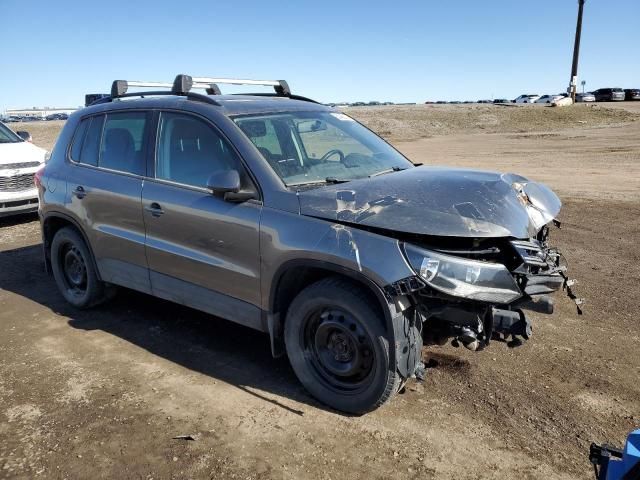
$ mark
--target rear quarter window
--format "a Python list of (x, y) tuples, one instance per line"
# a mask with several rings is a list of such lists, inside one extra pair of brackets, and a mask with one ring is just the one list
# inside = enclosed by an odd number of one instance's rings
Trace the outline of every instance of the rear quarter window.
[(88, 165), (98, 166), (99, 151), (104, 121), (104, 114), (86, 119), (89, 123), (80, 148), (80, 153), (77, 158), (71, 157), (75, 160), (80, 163)]
[(71, 159), (77, 162), (79, 162), (83, 142), (86, 135), (87, 129), (90, 123), (91, 118), (87, 118), (82, 120), (78, 125), (75, 132), (73, 137), (73, 141), (70, 152)]

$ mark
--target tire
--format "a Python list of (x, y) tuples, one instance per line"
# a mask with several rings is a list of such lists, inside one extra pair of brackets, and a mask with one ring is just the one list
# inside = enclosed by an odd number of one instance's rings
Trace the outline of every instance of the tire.
[(108, 288), (98, 278), (91, 254), (81, 235), (73, 227), (65, 227), (56, 232), (51, 247), (51, 265), (54, 277), (59, 290), (67, 302), (79, 309), (89, 308), (113, 296), (113, 288)]
[(391, 365), (390, 345), (394, 346), (393, 337), (385, 330), (383, 317), (372, 307), (370, 299), (361, 288), (346, 280), (338, 277), (329, 277), (315, 283), (303, 290), (290, 305), (285, 322), (285, 341), (288, 358), (300, 382), (319, 401), (337, 410), (355, 414), (362, 414), (378, 408), (393, 397), (400, 387), (401, 379), (395, 364)]

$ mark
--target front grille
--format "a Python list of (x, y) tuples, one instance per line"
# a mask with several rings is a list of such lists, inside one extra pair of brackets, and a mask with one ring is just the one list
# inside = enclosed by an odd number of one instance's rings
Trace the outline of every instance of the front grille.
[(9, 177), (0, 177), (0, 191), (7, 192), (15, 192), (27, 190), (31, 189), (35, 187), (34, 180), (34, 173), (27, 174), (22, 174)]
[(15, 163), (7, 164), (3, 164), (5, 165), (0, 164), (0, 170), (12, 170), (26, 168), (36, 167), (40, 165), (41, 163), (37, 161), (32, 161), (30, 162)]
[(0, 202), (0, 210), (9, 208), (13, 208), (21, 206), (31, 206), (35, 207), (39, 204), (38, 198), (34, 198), (30, 199), (17, 201), (4, 202)]

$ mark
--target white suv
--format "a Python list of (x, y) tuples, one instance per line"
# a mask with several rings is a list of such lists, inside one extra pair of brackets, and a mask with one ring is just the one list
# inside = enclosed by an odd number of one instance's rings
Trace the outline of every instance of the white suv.
[[(0, 122), (0, 216), (36, 211), (38, 207), (38, 192), (34, 182), (34, 176), (37, 170), (43, 167), (47, 151), (34, 145), (9, 129), (6, 125)], [(25, 131), (24, 136), (30, 138)]]

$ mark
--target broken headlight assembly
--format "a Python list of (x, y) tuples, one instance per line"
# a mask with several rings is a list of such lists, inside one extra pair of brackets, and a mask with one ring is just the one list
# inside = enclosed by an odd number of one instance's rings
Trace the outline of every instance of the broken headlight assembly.
[(496, 304), (508, 304), (523, 296), (509, 270), (502, 264), (473, 260), (465, 258), (447, 255), (417, 247), (413, 245), (405, 244), (404, 249), (407, 259), (414, 270), (429, 286), (438, 291), (446, 294), (471, 300)]

